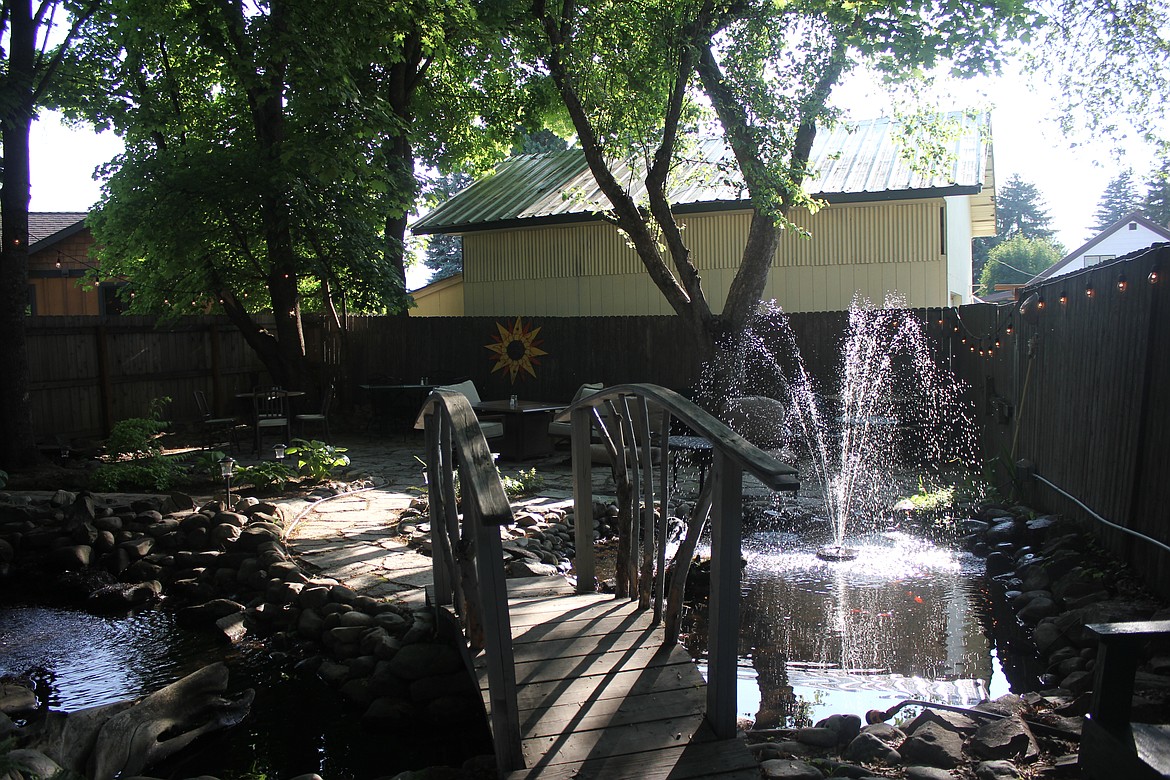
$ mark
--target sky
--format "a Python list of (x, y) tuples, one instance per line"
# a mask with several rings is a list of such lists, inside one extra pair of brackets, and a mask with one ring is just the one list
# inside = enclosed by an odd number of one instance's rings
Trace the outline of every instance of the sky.
[[(1058, 130), (1052, 98), (1032, 92), (1021, 77), (1007, 77), (965, 85), (950, 104), (938, 106), (949, 111), (992, 102), (993, 151), (997, 184), (1001, 186), (1013, 173), (1038, 186), (1059, 239), (1070, 252), (1092, 237), (1090, 227), (1097, 204), (1108, 182), (1124, 167), (1132, 167), (1141, 186), (1154, 165), (1146, 149), (1127, 149), (1125, 158), (1117, 161), (1106, 144), (1080, 143), (1074, 150)], [(100, 197), (100, 185), (94, 178), (94, 170), (121, 151), (120, 141), (111, 133), (96, 134), (90, 130), (66, 128), (54, 114), (44, 113), (34, 125), (31, 138), (32, 176), (31, 211), (87, 211)], [(836, 93), (839, 103), (848, 108), (854, 120), (876, 116), (881, 112), (865, 83), (846, 84)], [(428, 272), (423, 269), (410, 274), (407, 285), (413, 289), (425, 281)]]

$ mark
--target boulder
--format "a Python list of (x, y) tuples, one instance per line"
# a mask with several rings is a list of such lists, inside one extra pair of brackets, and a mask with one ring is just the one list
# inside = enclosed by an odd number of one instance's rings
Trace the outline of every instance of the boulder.
[(923, 724), (900, 745), (899, 751), (905, 761), (947, 769), (954, 768), (963, 762), (963, 740), (958, 734), (936, 723), (931, 722)]
[(819, 769), (812, 765), (799, 760), (783, 759), (771, 759), (761, 763), (759, 767), (761, 777), (786, 780), (823, 780), (823, 776)]
[(982, 725), (968, 740), (967, 749), (974, 757), (991, 761), (1009, 759), (1033, 761), (1040, 755), (1039, 746), (1025, 722), (1019, 716), (1013, 716)]

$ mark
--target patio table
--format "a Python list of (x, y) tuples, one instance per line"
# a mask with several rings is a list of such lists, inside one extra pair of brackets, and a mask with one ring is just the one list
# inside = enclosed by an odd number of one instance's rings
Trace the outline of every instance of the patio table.
[(502, 417), (504, 431), (500, 455), (504, 460), (519, 461), (550, 455), (553, 450), (552, 440), (548, 433), (548, 426), (555, 414), (565, 408), (565, 404), (520, 400), (513, 406), (509, 400), (483, 401), (472, 405), (475, 411)]

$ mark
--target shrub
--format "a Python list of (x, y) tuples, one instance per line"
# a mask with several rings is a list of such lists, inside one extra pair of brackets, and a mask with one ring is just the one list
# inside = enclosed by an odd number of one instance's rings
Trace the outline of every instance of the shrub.
[(267, 461), (262, 461), (254, 465), (240, 467), (236, 472), (236, 480), (240, 483), (249, 483), (258, 489), (281, 488), (290, 480), (293, 475), (292, 471), (282, 463)]
[(339, 448), (318, 440), (293, 439), (292, 444), (287, 448), (286, 454), (296, 459), (298, 470), (306, 475), (314, 482), (321, 482), (327, 480), (335, 469), (350, 465), (350, 459), (344, 453), (346, 448)]

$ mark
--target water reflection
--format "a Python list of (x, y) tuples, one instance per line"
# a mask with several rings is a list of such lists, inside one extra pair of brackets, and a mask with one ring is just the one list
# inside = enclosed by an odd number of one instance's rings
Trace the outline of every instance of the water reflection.
[[(822, 540), (795, 533), (763, 531), (745, 535), (742, 613), (740, 631), (739, 713), (756, 719), (759, 727), (801, 725), (837, 711), (861, 714), (872, 708), (885, 708), (905, 698), (921, 698), (967, 706), (986, 698), (993, 678), (991, 647), (984, 628), (985, 597), (981, 590), (982, 560), (900, 531), (876, 532), (851, 537), (846, 544), (860, 551), (856, 560), (830, 563), (815, 557)], [(705, 657), (706, 616), (700, 604), (689, 617), (687, 647), (697, 659)]]
[(174, 631), (174, 614), (150, 609), (127, 617), (105, 617), (72, 610), (35, 607), (0, 608), (0, 675), (29, 676), (40, 683), (38, 692), (43, 698), (42, 705), (55, 710), (70, 712), (133, 698), (156, 691), (223, 655), (223, 648), (209, 635)]

